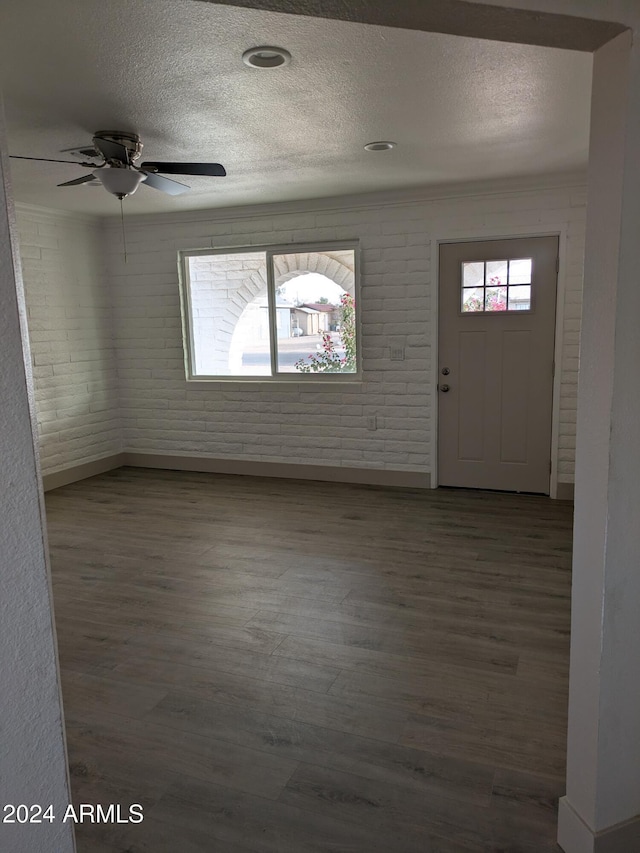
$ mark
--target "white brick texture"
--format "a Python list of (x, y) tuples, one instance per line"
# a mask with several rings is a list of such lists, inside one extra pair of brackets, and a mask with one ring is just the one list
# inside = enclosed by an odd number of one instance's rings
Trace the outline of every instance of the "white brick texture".
[(29, 334), (34, 370), (36, 403), (42, 473), (48, 474), (119, 452), (121, 448), (121, 420), (118, 402), (118, 383), (113, 338), (111, 297), (104, 267), (104, 251), (102, 230), (99, 221), (18, 207), (17, 213), (20, 248), (27, 301)]
[[(185, 453), (240, 459), (429, 472), (434, 434), (432, 373), (432, 236), (519, 236), (526, 227), (543, 233), (561, 226), (566, 234), (564, 315), (559, 424), (558, 470), (560, 483), (574, 480), (575, 412), (584, 239), (585, 195), (582, 186), (536, 190), (489, 192), (436, 200), (408, 200), (399, 196), (390, 202), (350, 201), (282, 207), (130, 218), (128, 228), (128, 262), (124, 263), (119, 232), (112, 220), (103, 225), (113, 309), (124, 450)], [(303, 382), (286, 384), (234, 383), (194, 384), (185, 380), (177, 270), (177, 250), (359, 239), (362, 253), (360, 309), (362, 324), (363, 383), (334, 387)], [(66, 301), (37, 302), (52, 287), (43, 283), (28, 287), (34, 319), (53, 335), (65, 328), (66, 339), (46, 338), (45, 350), (34, 349), (43, 404), (51, 401), (45, 390), (59, 383), (65, 398), (43, 436), (48, 453), (67, 441), (68, 431), (62, 427), (58, 416), (74, 406), (65, 389), (89, 383), (94, 370), (105, 384), (102, 400), (111, 401), (106, 389), (113, 374), (105, 347), (96, 347), (96, 359), (85, 368), (77, 350), (73, 358), (69, 348), (85, 325), (98, 323), (106, 336), (108, 310), (100, 300), (90, 302), (88, 314), (73, 314), (79, 325), (69, 326)], [(106, 407), (103, 441), (116, 441), (117, 425)], [(37, 258), (27, 258), (29, 275), (43, 271)], [(404, 348), (404, 361), (391, 361), (390, 348)], [(88, 411), (82, 421), (85, 441), (92, 435)], [(377, 417), (377, 430), (367, 430), (367, 417)], [(105, 312), (103, 327), (89, 311)], [(91, 356), (89, 342), (84, 338), (82, 352)], [(30, 253), (39, 246), (32, 241), (26, 243)]]

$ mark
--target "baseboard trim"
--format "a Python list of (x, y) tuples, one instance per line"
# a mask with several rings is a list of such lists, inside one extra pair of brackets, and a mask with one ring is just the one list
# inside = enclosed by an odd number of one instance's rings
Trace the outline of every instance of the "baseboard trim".
[(574, 483), (570, 483), (558, 482), (557, 487), (556, 499), (561, 500), (574, 501), (574, 496), (575, 488)]
[(209, 457), (184, 455), (172, 455), (138, 452), (124, 452), (122, 464), (130, 466), (163, 469), (226, 474), (311, 480), (391, 487), (430, 489), (430, 473), (350, 467), (329, 466), (213, 458)]
[(630, 820), (599, 832), (595, 833), (587, 826), (570, 804), (565, 796), (560, 799), (558, 817), (558, 844), (565, 853), (630, 853), (630, 851), (640, 850), (640, 815)]
[(124, 454), (114, 454), (74, 466), (55, 472), (43, 475), (43, 488), (45, 492), (121, 467), (125, 464), (124, 459)]

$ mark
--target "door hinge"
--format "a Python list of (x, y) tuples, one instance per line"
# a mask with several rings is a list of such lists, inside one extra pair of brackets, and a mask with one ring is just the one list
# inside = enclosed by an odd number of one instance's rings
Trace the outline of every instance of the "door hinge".
[(559, 271), (560, 262), (559, 255), (556, 259), (556, 273), (560, 272)]

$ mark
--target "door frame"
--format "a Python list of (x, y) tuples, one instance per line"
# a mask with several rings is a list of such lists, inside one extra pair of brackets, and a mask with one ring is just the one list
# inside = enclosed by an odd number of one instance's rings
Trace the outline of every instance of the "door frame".
[(430, 456), (431, 471), (430, 488), (438, 488), (439, 401), (437, 390), (439, 379), (439, 252), (441, 244), (498, 240), (504, 240), (512, 238), (553, 236), (559, 238), (559, 267), (557, 277), (554, 353), (554, 370), (552, 400), (550, 498), (558, 499), (558, 462), (560, 401), (565, 290), (566, 286), (566, 250), (568, 223), (563, 222), (556, 224), (549, 223), (545, 228), (533, 225), (510, 228), (508, 233), (491, 228), (478, 228), (472, 232), (467, 228), (458, 231), (454, 228), (441, 228), (442, 233), (435, 232), (431, 238), (431, 264), (433, 272), (431, 279), (431, 338), (432, 344), (430, 377), (433, 390), (431, 412), (433, 426)]

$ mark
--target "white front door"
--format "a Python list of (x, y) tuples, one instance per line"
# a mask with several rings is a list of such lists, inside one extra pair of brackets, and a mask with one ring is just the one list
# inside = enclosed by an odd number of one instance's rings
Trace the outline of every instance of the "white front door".
[(554, 342), (558, 244), (558, 237), (537, 237), (440, 245), (439, 314), (439, 357), (438, 478), (440, 485), (549, 494), (550, 476)]

